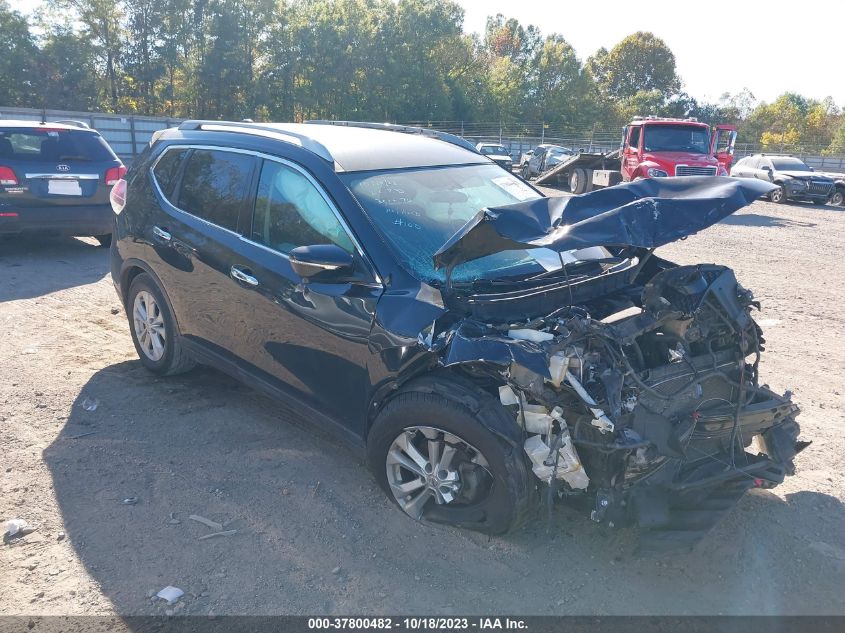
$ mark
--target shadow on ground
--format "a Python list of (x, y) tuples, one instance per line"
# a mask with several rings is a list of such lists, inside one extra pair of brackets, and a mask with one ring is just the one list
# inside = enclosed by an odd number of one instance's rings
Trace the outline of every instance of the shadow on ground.
[(754, 213), (744, 213), (731, 215), (721, 220), (721, 224), (755, 227), (781, 228), (800, 227), (812, 228), (818, 225), (816, 223), (786, 218)]
[[(108, 272), (108, 249), (97, 246), (93, 239), (86, 241), (70, 237), (38, 236), (0, 236), (0, 302), (37, 297), (63, 289), (95, 282), (103, 278)], [(47, 270), (40, 266), (38, 276), (31, 274), (32, 265), (36, 262), (40, 264), (50, 260), (54, 265)]]
[[(155, 378), (134, 361), (112, 365), (96, 373), (79, 393), (62, 432), (44, 454), (69, 541), (88, 571), (121, 616), (163, 613), (165, 607), (151, 602), (147, 594), (171, 584), (185, 591), (183, 614), (425, 613), (620, 614), (845, 613), (840, 590), (845, 580), (844, 507), (831, 496), (802, 491), (782, 498), (768, 492), (753, 492), (690, 553), (662, 559), (635, 558), (636, 531), (607, 531), (571, 510), (559, 508), (513, 536), (490, 538), (473, 533), (414, 523), (387, 501), (358, 457), (339, 443), (307, 430), (307, 420), (297, 420), (282, 406), (209, 369), (173, 378)], [(213, 530), (187, 517), (198, 514), (237, 533), (200, 540)], [(820, 587), (815, 581), (821, 574), (833, 579)]]

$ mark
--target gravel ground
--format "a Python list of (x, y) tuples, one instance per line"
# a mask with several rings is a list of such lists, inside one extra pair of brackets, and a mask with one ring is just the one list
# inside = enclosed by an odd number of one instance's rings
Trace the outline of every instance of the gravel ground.
[[(660, 254), (681, 263), (712, 261), (729, 265), (764, 304), (760, 317), (767, 341), (761, 372), (775, 390), (792, 389), (800, 406), (803, 437), (815, 443), (797, 458), (798, 474), (774, 491), (754, 491), (690, 553), (660, 560), (635, 558), (635, 530), (609, 531), (562, 507), (516, 534), (500, 538), (414, 523), (386, 500), (361, 462), (334, 439), (311, 432), (308, 421), (221, 374), (205, 369), (167, 380), (151, 376), (137, 362), (124, 316), (107, 273), (107, 253), (89, 240), (71, 239), (0, 241), (0, 479), (0, 519), (25, 518), (37, 531), (3, 545), (0, 561), (0, 614), (162, 614), (166, 607), (148, 596), (169, 584), (186, 591), (176, 613), (199, 614), (415, 613), (624, 614), (845, 614), (845, 509), (843, 505), (845, 371), (845, 271), (840, 244), (845, 232), (845, 209), (758, 202), (712, 229), (661, 250)], [(188, 518), (193, 513), (217, 522), (236, 533), (200, 541), (211, 529)]]

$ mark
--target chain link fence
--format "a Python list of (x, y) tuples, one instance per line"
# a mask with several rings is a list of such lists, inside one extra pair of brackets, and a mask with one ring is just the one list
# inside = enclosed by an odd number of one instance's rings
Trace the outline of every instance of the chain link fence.
[[(564, 130), (540, 123), (471, 123), (460, 121), (409, 121), (404, 124), (431, 128), (462, 136), (475, 143), (486, 142), (500, 143), (506, 147), (515, 161), (524, 153), (542, 143), (560, 145), (577, 151), (608, 152), (619, 148), (622, 140), (622, 130), (609, 130), (596, 127), (578, 130)], [(765, 146), (759, 143), (738, 142), (735, 148), (735, 159), (759, 153), (789, 154), (802, 159), (805, 163), (818, 170), (837, 172), (845, 172), (845, 155), (825, 155), (827, 146), (804, 143), (800, 145), (781, 143)]]
[[(621, 129), (611, 130), (596, 127), (578, 130), (564, 130), (541, 123), (513, 123), (446, 121), (407, 121), (403, 124), (432, 128), (462, 136), (475, 143), (486, 142), (500, 143), (506, 147), (515, 161), (519, 161), (521, 155), (543, 143), (559, 145), (577, 151), (606, 153), (619, 148), (622, 136)], [(47, 121), (68, 120), (81, 121), (98, 130), (124, 162), (128, 163), (144, 149), (155, 131), (178, 125), (183, 120), (163, 117), (55, 110), (46, 110)], [(781, 144), (765, 147), (757, 143), (738, 142), (736, 146), (736, 159), (757, 153), (786, 153), (799, 157), (809, 165), (819, 170), (845, 173), (845, 155), (830, 156), (823, 153), (826, 148), (821, 146)], [(9, 108), (0, 106), (0, 119), (41, 120), (43, 110), (26, 108)]]

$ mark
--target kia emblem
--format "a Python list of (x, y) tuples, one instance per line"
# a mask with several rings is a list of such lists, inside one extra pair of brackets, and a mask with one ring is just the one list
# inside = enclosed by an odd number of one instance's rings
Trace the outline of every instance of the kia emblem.
[(61, 164), (57, 165), (57, 170), (60, 171), (65, 172), (69, 171), (70, 167), (66, 164)]

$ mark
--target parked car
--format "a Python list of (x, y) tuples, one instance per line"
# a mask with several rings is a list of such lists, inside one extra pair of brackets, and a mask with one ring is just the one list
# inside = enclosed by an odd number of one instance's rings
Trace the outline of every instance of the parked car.
[[(772, 487), (793, 471), (792, 458), (800, 449), (795, 404), (759, 383), (757, 360), (764, 339), (750, 312), (756, 303), (724, 265), (679, 266), (650, 253), (654, 248), (709, 226), (773, 188), (767, 183), (725, 178), (657, 179), (622, 185), (574, 198), (549, 198), (474, 152), (421, 129), (327, 124), (260, 124), (190, 121), (159, 134), (111, 194), (116, 218), (110, 268), (141, 363), (162, 376), (187, 371), (197, 362), (212, 365), (263, 391), (298, 406), (308, 423), (333, 429), (362, 451), (386, 495), (410, 517), (497, 533), (512, 529), (531, 517), (541, 495), (579, 501), (594, 520), (613, 525), (637, 523), (663, 529), (669, 543), (691, 542), (750, 486)], [(678, 539), (687, 511), (695, 514), (694, 531)], [(646, 199), (663, 212), (641, 214), (637, 199)]]
[(109, 199), (111, 188), (125, 174), (126, 168), (100, 134), (81, 123), (35, 123), (31, 121), (0, 120), (0, 234), (39, 233), (53, 233), (76, 236), (94, 236), (103, 247), (110, 244), (113, 219)]
[(526, 179), (536, 176), (576, 153), (570, 148), (554, 145), (541, 145), (534, 149), (532, 154), (528, 161), (522, 165), (521, 172), (522, 177)]
[(772, 202), (783, 203), (789, 200), (809, 201), (820, 206), (826, 204), (834, 189), (834, 180), (816, 172), (796, 157), (764, 154), (757, 154), (742, 159), (732, 166), (731, 176), (738, 177), (755, 178), (774, 183), (778, 187), (769, 194), (769, 198)]
[(824, 173), (824, 175), (830, 178), (834, 181), (834, 188), (830, 196), (829, 201), (830, 204), (836, 206), (845, 206), (845, 174), (839, 173)]
[(519, 164), (519, 168), (521, 174), (522, 169), (528, 162), (534, 154), (534, 153), (551, 146), (550, 144), (541, 144), (536, 147), (525, 152), (521, 154)]
[(486, 156), (508, 171), (512, 171), (513, 161), (508, 150), (503, 145), (495, 143), (478, 143), (476, 148), (481, 154)]

